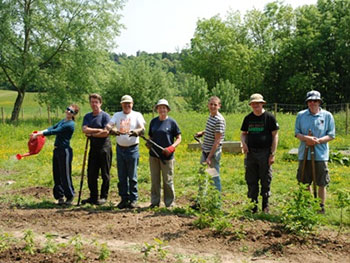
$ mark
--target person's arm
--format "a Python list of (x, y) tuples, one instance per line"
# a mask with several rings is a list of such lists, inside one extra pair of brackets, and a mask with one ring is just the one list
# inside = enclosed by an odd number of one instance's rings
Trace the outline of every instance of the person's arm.
[(205, 131), (203, 130), (204, 131), (200, 131), (195, 134), (196, 137), (202, 137), (204, 135)]
[(87, 127), (89, 126), (85, 125), (82, 130), (86, 135), (88, 137), (106, 138), (109, 134), (109, 131), (107, 129), (95, 128)]
[(241, 134), (240, 138), (242, 145), (243, 153), (245, 154), (249, 152), (249, 151), (248, 147), (246, 143), (247, 137), (248, 132), (246, 131), (242, 131)]
[(175, 149), (181, 142), (181, 138), (182, 140), (181, 134), (179, 134), (175, 137), (176, 139), (173, 144), (167, 147), (163, 150), (163, 154), (167, 156), (171, 155), (175, 150)]
[(275, 156), (277, 148), (278, 142), (278, 130), (274, 130), (276, 131), (272, 131), (272, 143), (270, 152), (269, 161), (269, 165), (272, 165), (275, 161)]
[(297, 133), (295, 136), (301, 141), (305, 142), (307, 146), (313, 146), (320, 143), (318, 138), (314, 136), (304, 135), (300, 133)]
[(214, 156), (215, 152), (219, 146), (221, 141), (222, 135), (222, 133), (220, 133), (216, 132), (215, 134), (214, 143), (208, 156), (206, 160), (206, 163), (209, 165), (211, 165), (211, 158)]

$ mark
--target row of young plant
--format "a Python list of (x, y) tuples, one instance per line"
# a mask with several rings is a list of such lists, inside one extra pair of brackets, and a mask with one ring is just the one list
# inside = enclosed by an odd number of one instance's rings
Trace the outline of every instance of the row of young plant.
[[(23, 237), (19, 239), (14, 237), (7, 233), (0, 233), (0, 254), (4, 252), (13, 248), (16, 244), (20, 244), (23, 251), (31, 255), (34, 255), (38, 253), (47, 254), (55, 254), (60, 252), (60, 250), (73, 248), (74, 262), (79, 262), (87, 259), (84, 250), (84, 244), (80, 235), (76, 235), (71, 238), (67, 243), (57, 243), (55, 240), (55, 235), (49, 233), (45, 235), (45, 242), (41, 245), (35, 242), (35, 237), (34, 233), (31, 229), (27, 229), (24, 233)], [(103, 262), (107, 260), (110, 256), (111, 252), (109, 248), (106, 243), (100, 243), (94, 239), (90, 244), (96, 248), (97, 254), (97, 260)]]
[[(281, 224), (287, 232), (299, 235), (307, 235), (314, 231), (316, 226), (320, 225), (322, 221), (322, 215), (319, 214), (320, 206), (319, 207), (320, 200), (313, 197), (311, 193), (306, 189), (305, 185), (301, 185), (292, 193), (291, 198), (284, 201), (280, 206), (281, 214), (272, 216), (267, 214), (253, 215), (251, 212), (254, 203), (248, 203), (243, 210), (228, 212), (221, 209), (221, 198), (219, 193), (211, 183), (211, 176), (205, 172), (205, 168), (201, 167), (199, 171), (198, 183), (199, 187), (198, 202), (200, 205), (197, 219), (192, 223), (197, 227), (201, 229), (209, 227), (218, 233), (225, 234), (232, 234), (237, 240), (244, 239), (246, 232), (241, 224), (236, 227), (232, 224), (233, 220), (239, 217), (248, 218), (269, 220), (270, 221), (276, 221)], [(336, 208), (340, 210), (340, 221), (338, 233), (342, 230), (344, 213), (350, 214), (350, 190), (338, 190), (336, 193), (337, 197), (336, 204)]]

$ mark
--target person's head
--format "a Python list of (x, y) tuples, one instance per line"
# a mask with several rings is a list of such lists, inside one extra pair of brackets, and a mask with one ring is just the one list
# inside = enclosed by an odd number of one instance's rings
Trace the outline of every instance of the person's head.
[(313, 90), (308, 92), (307, 91), (305, 102), (306, 102), (309, 109), (312, 113), (317, 113), (319, 110), (320, 106), (322, 102), (321, 96), (320, 92)]
[(170, 111), (170, 107), (168, 101), (164, 99), (160, 99), (157, 103), (155, 107), (159, 115), (159, 116), (163, 117), (167, 116), (168, 112)]
[(102, 102), (102, 98), (99, 94), (95, 93), (89, 95), (89, 100), (90, 106), (94, 113), (95, 112), (99, 112), (101, 109)]
[(263, 111), (263, 105), (266, 104), (266, 101), (264, 100), (262, 95), (258, 93), (255, 93), (250, 96), (249, 104), (251, 107), (254, 113), (259, 114), (261, 114)]
[(66, 108), (66, 115), (67, 119), (71, 119), (74, 120), (76, 115), (78, 114), (80, 108), (75, 104), (72, 104)]
[(208, 103), (208, 108), (210, 112), (210, 113), (212, 116), (216, 115), (221, 107), (221, 101), (217, 96), (213, 96), (209, 98)]
[(121, 103), (122, 109), (125, 114), (129, 114), (132, 110), (133, 106), (133, 100), (131, 96), (129, 95), (126, 95), (122, 96), (120, 103)]

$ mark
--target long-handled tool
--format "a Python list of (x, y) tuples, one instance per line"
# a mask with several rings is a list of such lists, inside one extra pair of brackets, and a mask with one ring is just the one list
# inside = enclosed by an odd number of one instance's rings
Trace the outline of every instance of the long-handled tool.
[(151, 144), (151, 148), (150, 149), (163, 164), (167, 163), (165, 161), (157, 152), (153, 147), (154, 146), (158, 148), (163, 151), (165, 148), (159, 145), (152, 140), (151, 139), (147, 139), (144, 135), (140, 135), (139, 137), (143, 138), (145, 141)]
[[(315, 153), (314, 146), (310, 146), (306, 145), (305, 148), (304, 154), (304, 158), (301, 173), (301, 182), (304, 183), (304, 177), (305, 171), (308, 155), (309, 149), (310, 151), (311, 158), (312, 172), (313, 189), (313, 193), (315, 198), (317, 197), (316, 180), (316, 176), (315, 161)], [(307, 136), (312, 136), (312, 133), (310, 129)]]
[(87, 136), (86, 141), (86, 142), (85, 146), (83, 162), (81, 174), (80, 187), (78, 198), (77, 206), (81, 205), (80, 204), (81, 197), (83, 184), (85, 168), (86, 159), (87, 155), (88, 143), (89, 143), (89, 139)]

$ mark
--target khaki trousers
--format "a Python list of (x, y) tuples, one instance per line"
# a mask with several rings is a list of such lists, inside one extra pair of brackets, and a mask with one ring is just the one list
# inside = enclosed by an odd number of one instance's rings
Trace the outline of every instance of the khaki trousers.
[(166, 160), (164, 165), (158, 158), (150, 156), (149, 158), (151, 178), (151, 204), (154, 205), (159, 206), (160, 202), (161, 194), (161, 176), (162, 174), (163, 182), (164, 202), (166, 207), (172, 206), (175, 199), (175, 194), (173, 178), (174, 174), (174, 159), (170, 160)]

